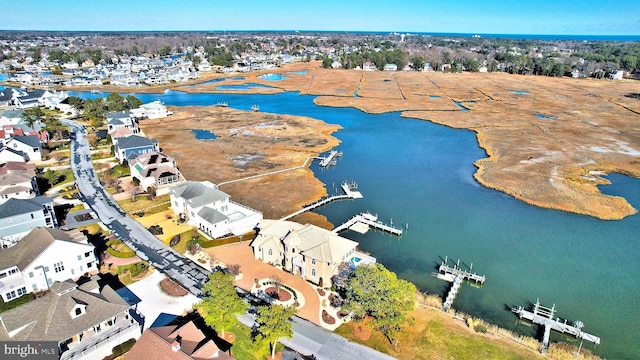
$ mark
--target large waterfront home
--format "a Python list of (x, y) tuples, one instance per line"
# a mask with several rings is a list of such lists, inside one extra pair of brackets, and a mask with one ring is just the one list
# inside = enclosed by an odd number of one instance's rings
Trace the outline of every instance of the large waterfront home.
[(57, 341), (57, 352), (61, 360), (82, 359), (101, 359), (111, 354), (113, 347), (131, 338), (137, 339), (141, 332), (141, 326), (130, 313), (131, 306), (107, 285), (100, 286), (98, 280), (94, 278), (79, 285), (70, 280), (52, 283), (47, 294), (0, 314), (0, 341)]
[(329, 230), (324, 229), (311, 224), (304, 225), (294, 222), (277, 220), (262, 220), (258, 234), (251, 244), (255, 258), (267, 263), (283, 267), (286, 271), (299, 275), (304, 279), (324, 287), (331, 287), (331, 277), (338, 273), (338, 266), (342, 263), (349, 263), (354, 264), (366, 257), (368, 261), (375, 263), (375, 259), (363, 254), (356, 253), (357, 242), (342, 237)]
[(88, 242), (86, 236), (77, 230), (69, 231), (39, 227), (34, 229), (14, 246), (0, 250), (0, 294), (4, 301), (9, 301), (26, 294), (47, 291), (53, 283), (57, 281), (76, 280), (86, 274), (96, 274), (98, 269), (98, 261), (94, 253), (94, 246)]
[(120, 111), (116, 112), (111, 112), (106, 115), (106, 120), (108, 133), (112, 133), (116, 130), (123, 128), (129, 129), (133, 134), (137, 134), (139, 132), (138, 125), (136, 121), (136, 114), (131, 111)]
[(229, 195), (219, 190), (215, 185), (208, 181), (198, 182), (188, 181), (169, 190), (172, 209), (184, 221), (195, 226), (202, 232), (212, 238), (217, 238), (229, 235), (243, 235), (257, 227), (262, 218), (261, 212), (231, 201)]
[(141, 105), (139, 108), (133, 109), (130, 111), (133, 113), (139, 118), (155, 119), (169, 116), (173, 114), (170, 110), (169, 112), (166, 107), (160, 100)]

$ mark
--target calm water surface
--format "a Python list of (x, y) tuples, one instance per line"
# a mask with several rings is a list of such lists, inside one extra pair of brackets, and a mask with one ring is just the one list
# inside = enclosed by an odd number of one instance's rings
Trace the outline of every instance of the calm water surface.
[[(263, 112), (303, 115), (342, 125), (343, 129), (335, 134), (343, 143), (337, 148), (345, 153), (335, 168), (321, 170), (315, 162), (312, 168), (331, 194), (345, 180), (356, 180), (365, 199), (333, 203), (317, 211), (338, 225), (357, 213), (368, 210), (379, 215), (380, 220), (409, 227), (401, 239), (371, 231), (363, 235), (353, 232), (341, 234), (359, 242), (362, 250), (369, 252), (398, 275), (415, 283), (421, 289), (432, 293), (445, 294), (449, 284), (430, 276), (442, 258), (461, 259), (461, 264), (473, 264), (473, 270), (488, 277), (482, 289), (464, 284), (454, 303), (454, 308), (528, 335), (535, 335), (537, 329), (517, 322), (509, 307), (528, 304), (539, 298), (544, 305), (556, 304), (558, 317), (584, 321), (586, 331), (601, 337), (602, 344), (594, 348), (597, 353), (611, 359), (636, 359), (640, 357), (640, 216), (635, 215), (619, 221), (604, 221), (589, 217), (530, 206), (499, 192), (484, 188), (473, 180), (474, 161), (487, 155), (478, 147), (475, 135), (469, 131), (452, 129), (423, 121), (401, 118), (397, 112), (371, 116), (357, 110), (314, 106), (312, 97), (289, 93), (272, 95), (194, 94), (168, 91), (163, 94), (135, 94), (144, 102), (160, 100), (169, 105), (213, 105), (224, 100), (231, 107), (249, 110), (253, 104), (258, 104)], [(636, 208), (640, 208), (640, 180), (614, 174), (609, 177), (613, 184), (601, 188), (604, 193), (626, 197)], [(72, 93), (87, 98), (96, 94)], [(584, 347), (594, 349), (593, 345), (585, 343)]]

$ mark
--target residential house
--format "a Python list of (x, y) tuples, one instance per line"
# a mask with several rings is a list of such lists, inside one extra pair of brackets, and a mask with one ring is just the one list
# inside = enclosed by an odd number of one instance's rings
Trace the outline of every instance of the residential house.
[(81, 359), (86, 360), (101, 359), (111, 354), (113, 347), (131, 338), (138, 339), (141, 333), (141, 326), (131, 314), (131, 307), (108, 285), (100, 285), (96, 277), (78, 285), (70, 280), (52, 283), (47, 294), (0, 314), (0, 341), (57, 341), (57, 350), (60, 360), (70, 360)]
[(157, 195), (163, 195), (168, 193), (168, 188), (177, 184), (185, 181), (178, 169), (174, 159), (160, 152), (152, 152), (141, 155), (133, 154), (129, 157), (128, 162), (132, 177), (138, 180), (142, 188), (147, 192), (155, 191)]
[(201, 319), (189, 321), (183, 324), (171, 325), (150, 328), (145, 331), (136, 343), (124, 357), (125, 360), (170, 359), (170, 360), (193, 359), (201, 360), (210, 359), (231, 360), (235, 358), (219, 349), (212, 339), (211, 329), (206, 327)]
[(25, 199), (10, 198), (0, 205), (0, 245), (3, 249), (14, 245), (21, 239), (36, 227), (45, 227), (54, 228), (58, 226), (57, 220), (54, 212), (53, 199), (43, 196), (37, 196), (33, 198)]
[(12, 102), (13, 98), (13, 92), (7, 89), (0, 89), (0, 107), (5, 107), (9, 106)]
[(620, 70), (615, 70), (610, 73), (609, 78), (611, 80), (621, 80), (623, 79), (624, 71)]
[(141, 105), (139, 108), (133, 109), (130, 111), (138, 118), (143, 118), (154, 119), (161, 118), (169, 116), (173, 114), (172, 112), (167, 110), (166, 106), (159, 100), (153, 102)]
[(0, 294), (5, 302), (25, 294), (46, 291), (56, 281), (76, 280), (86, 274), (95, 274), (98, 270), (98, 261), (94, 253), (94, 246), (88, 242), (87, 237), (78, 230), (66, 231), (42, 227), (37, 227), (32, 230), (19, 242), (14, 246), (0, 250)]
[(118, 129), (122, 128), (126, 128), (130, 129), (133, 134), (137, 134), (139, 131), (138, 124), (136, 120), (136, 114), (131, 111), (119, 111), (117, 112), (111, 112), (106, 115), (106, 120), (108, 132), (111, 133)]
[(134, 74), (129, 73), (125, 74), (112, 74), (110, 78), (110, 83), (111, 85), (122, 86), (138, 86), (140, 83), (139, 77)]
[(363, 62), (362, 69), (364, 71), (376, 71), (377, 69), (375, 63), (369, 62), (365, 62), (364, 64)]
[(22, 151), (16, 150), (5, 146), (0, 148), (0, 164), (5, 164), (9, 162), (26, 162), (27, 160), (25, 155)]
[(131, 154), (135, 154), (139, 155), (151, 152), (159, 152), (159, 146), (157, 140), (151, 139), (137, 135), (132, 135), (130, 136), (117, 138), (114, 142), (114, 149), (116, 157), (122, 164)]
[[(299, 275), (306, 280), (324, 287), (331, 287), (331, 277), (338, 273), (338, 266), (345, 262), (350, 263), (355, 256), (358, 243), (340, 236), (331, 231), (309, 224), (304, 225), (288, 221), (262, 220), (258, 234), (251, 244), (255, 258), (267, 263), (283, 266), (286, 271)], [(375, 262), (375, 258), (367, 257), (371, 262)], [(366, 255), (357, 253), (359, 258)]]
[(262, 218), (262, 214), (258, 211), (231, 201), (229, 195), (219, 190), (215, 185), (208, 181), (198, 182), (188, 181), (169, 190), (172, 209), (179, 217), (200, 230), (207, 235), (213, 238), (218, 238), (228, 235), (243, 235), (257, 227)]
[(5, 203), (10, 198), (23, 199), (32, 198), (37, 195), (38, 189), (34, 171), (12, 171), (0, 175), (0, 204)]
[(383, 68), (384, 71), (397, 71), (397, 65), (395, 64), (385, 64)]
[(42, 161), (42, 148), (39, 136), (37, 135), (25, 135), (21, 136), (17, 135), (12, 137), (5, 142), (5, 146), (14, 150), (22, 152), (27, 160), (28, 161), (35, 161), (37, 162)]

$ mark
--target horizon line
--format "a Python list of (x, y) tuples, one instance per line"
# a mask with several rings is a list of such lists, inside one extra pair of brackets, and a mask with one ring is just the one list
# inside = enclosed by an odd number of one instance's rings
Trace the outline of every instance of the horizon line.
[(464, 32), (432, 31), (410, 31), (388, 30), (307, 30), (285, 29), (274, 30), (258, 29), (236, 29), (232, 30), (226, 29), (192, 30), (171, 30), (167, 29), (161, 30), (72, 30), (16, 29), (0, 29), (0, 32), (93, 32), (97, 33), (114, 32), (122, 33), (131, 32), (136, 32), (140, 33), (147, 32), (211, 32), (215, 33), (236, 32), (260, 32), (283, 33), (363, 33), (390, 34), (434, 34), (457, 35), (504, 35), (515, 36), (519, 35), (532, 36), (561, 36), (565, 37), (570, 36), (611, 37), (640, 37), (640, 33), (636, 34), (600, 34), (578, 33), (516, 33)]

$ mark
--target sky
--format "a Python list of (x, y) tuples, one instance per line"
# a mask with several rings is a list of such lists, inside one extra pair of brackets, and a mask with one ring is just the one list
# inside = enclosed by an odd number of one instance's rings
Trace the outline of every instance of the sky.
[(301, 30), (403, 32), (425, 32), (501, 34), (606, 35), (640, 35), (640, 18), (637, 0), (521, 0), (517, 1), (495, 0), (459, 0), (455, 1), (409, 0), (372, 0), (362, 1), (340, 0), (246, 0), (237, 1), (199, 0), (0, 0), (0, 30), (138, 31), (193, 30)]

